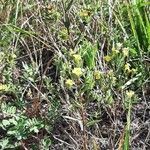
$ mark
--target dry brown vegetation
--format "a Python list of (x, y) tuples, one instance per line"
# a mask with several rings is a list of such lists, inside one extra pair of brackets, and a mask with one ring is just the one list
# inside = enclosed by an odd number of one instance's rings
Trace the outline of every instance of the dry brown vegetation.
[(149, 68), (150, 60), (149, 56), (150, 52), (150, 3), (146, 0), (95, 0), (91, 1), (87, 0), (58, 0), (54, 1), (22, 0), (0, 0), (0, 108), (0, 149), (5, 150), (13, 149), (24, 150), (32, 150), (36, 149), (43, 150), (108, 150), (150, 150), (150, 133), (149, 129), (150, 121), (150, 109)]

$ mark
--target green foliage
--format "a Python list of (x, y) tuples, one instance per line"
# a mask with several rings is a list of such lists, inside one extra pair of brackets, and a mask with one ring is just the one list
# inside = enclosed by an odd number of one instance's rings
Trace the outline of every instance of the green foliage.
[[(150, 44), (150, 20), (149, 9), (150, 3), (146, 0), (136, 0), (114, 1), (106, 0), (96, 1), (82, 0), (70, 1), (64, 0), (38, 2), (31, 0), (27, 1), (13, 0), (1, 0), (0, 3), (0, 97), (0, 117), (1, 115), (0, 129), (2, 132), (0, 143), (0, 149), (18, 149), (23, 147), (25, 149), (70, 149), (73, 142), (77, 149), (112, 149), (107, 147), (102, 136), (109, 137), (110, 133), (98, 133), (103, 131), (102, 127), (112, 128), (109, 124), (118, 122), (117, 117), (121, 113), (126, 112), (126, 123), (120, 119), (122, 128), (125, 128), (125, 134), (121, 139), (121, 132), (118, 132), (119, 125), (111, 130), (115, 130), (113, 135), (111, 141), (124, 141), (119, 144), (115, 142), (113, 149), (118, 149), (119, 146), (126, 150), (132, 148), (131, 138), (132, 112), (133, 106), (147, 98), (148, 90), (144, 88), (149, 86), (150, 66), (149, 68)], [(32, 137), (38, 138), (38, 142), (28, 143), (27, 141)], [(50, 134), (55, 140), (55, 147)], [(121, 111), (117, 115), (118, 109)], [(39, 133), (43, 131), (43, 136)], [(111, 140), (106, 137), (106, 141)], [(61, 148), (57, 145), (63, 146)], [(59, 127), (56, 126), (57, 122)]]
[(126, 150), (130, 149), (130, 144), (131, 146), (130, 141), (130, 133), (131, 129), (130, 131), (131, 121), (131, 111), (133, 104), (133, 102), (136, 97), (135, 98), (135, 93), (132, 91), (127, 91), (125, 97), (125, 105), (128, 111), (127, 116), (127, 124), (125, 130), (125, 137), (123, 147), (124, 150)]
[[(44, 126), (44, 122), (41, 120), (35, 118), (29, 119), (31, 118), (28, 118), (22, 114), (17, 113), (17, 110), (15, 106), (9, 106), (5, 103), (3, 103), (1, 104), (1, 108), (2, 112), (1, 113), (4, 117), (0, 125), (0, 126), (3, 130), (7, 132), (6, 135), (10, 138), (0, 141), (2, 142), (1, 146), (4, 148), (5, 148), (9, 145), (8, 144), (13, 144), (11, 140), (15, 138), (18, 141), (20, 141), (27, 138), (31, 133), (38, 133), (40, 129), (42, 129)], [(6, 143), (7, 142), (7, 145)]]
[(149, 4), (143, 0), (139, 0), (141, 1), (129, 2), (131, 3), (127, 4), (127, 9), (129, 17), (130, 23), (134, 37), (138, 46), (139, 50), (143, 49), (146, 53), (147, 52), (150, 38), (148, 30), (149, 30), (149, 17), (147, 13), (147, 9), (148, 9), (147, 7)]

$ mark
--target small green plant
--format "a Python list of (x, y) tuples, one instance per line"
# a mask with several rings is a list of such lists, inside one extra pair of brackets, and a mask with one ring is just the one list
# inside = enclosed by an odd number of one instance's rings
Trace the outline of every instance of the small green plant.
[[(140, 134), (134, 135), (140, 131), (134, 125), (134, 129), (131, 128), (136, 117), (137, 111), (144, 112), (140, 109), (146, 109), (145, 106), (148, 102), (149, 94), (149, 83), (150, 69), (149, 65), (150, 43), (150, 21), (149, 8), (150, 4), (148, 0), (128, 0), (122, 1), (102, 0), (98, 1), (82, 0), (70, 0), (44, 1), (40, 2), (31, 0), (27, 1), (13, 0), (1, 0), (0, 3), (0, 99), (0, 114), (1, 118), (0, 127), (1, 134), (0, 135), (0, 149), (77, 149), (81, 149), (85, 150), (90, 149), (116, 149), (120, 150), (148, 148), (148, 134), (141, 140)], [(137, 125), (146, 129), (145, 123), (147, 116)], [(144, 116), (138, 116), (139, 120)], [(137, 105), (136, 110), (132, 108)], [(132, 136), (136, 138), (131, 141)], [(123, 135), (121, 132), (124, 127)], [(133, 117), (130, 116), (133, 112)]]
[[(17, 114), (17, 108), (14, 106), (9, 106), (5, 103), (3, 103), (2, 102), (1, 107), (2, 112), (1, 112), (4, 117), (1, 122), (0, 126), (2, 129), (2, 130), (6, 131), (6, 134), (9, 138), (1, 140), (1, 146), (3, 149), (7, 148), (11, 148), (14, 143), (12, 142), (14, 138), (15, 140), (16, 138), (17, 142), (15, 142), (14, 148), (19, 146), (21, 144), (21, 140), (23, 140), (27, 138), (31, 133), (38, 133), (40, 129), (42, 129), (44, 127), (44, 123), (43, 121), (35, 118), (30, 119), (23, 115)], [(7, 145), (6, 143), (7, 141)]]
[(134, 92), (130, 90), (131, 91), (127, 91), (125, 97), (125, 106), (128, 112), (127, 115), (127, 124), (125, 130), (125, 135), (124, 139), (125, 137), (124, 141), (123, 150), (129, 150), (130, 148), (131, 143), (129, 142), (131, 141), (130, 138), (131, 127), (130, 129), (131, 123), (131, 113), (133, 102), (135, 98), (135, 93)]

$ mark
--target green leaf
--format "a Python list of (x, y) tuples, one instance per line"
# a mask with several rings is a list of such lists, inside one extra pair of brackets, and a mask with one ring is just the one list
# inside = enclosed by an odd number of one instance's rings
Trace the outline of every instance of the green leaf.
[(38, 133), (39, 131), (37, 127), (35, 126), (29, 130), (32, 132), (33, 130), (33, 132)]
[(8, 131), (7, 134), (11, 135), (15, 135), (16, 133), (16, 131)]
[(137, 56), (138, 54), (136, 49), (130, 49), (130, 52), (132, 56)]
[(14, 118), (10, 118), (12, 119), (9, 119), (9, 122), (15, 125), (17, 125), (18, 124), (16, 120)]
[(11, 124), (10, 123), (8, 120), (7, 120), (3, 120), (2, 123), (5, 127)]
[(1, 150), (4, 150), (8, 144), (9, 142), (9, 140), (7, 139), (2, 139), (0, 142)]
[(12, 106), (8, 108), (9, 115), (10, 114), (15, 114), (16, 112), (16, 107)]
[(142, 74), (140, 73), (137, 75), (135, 75), (137, 76), (127, 81), (122, 87), (122, 89), (124, 89), (128, 87), (128, 86), (132, 84), (137, 80), (139, 79), (139, 76), (140, 78)]

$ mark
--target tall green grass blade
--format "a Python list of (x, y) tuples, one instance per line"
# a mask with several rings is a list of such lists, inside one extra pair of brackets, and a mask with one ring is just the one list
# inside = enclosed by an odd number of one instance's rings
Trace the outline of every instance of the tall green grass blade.
[(20, 0), (17, 0), (16, 8), (15, 19), (15, 24), (16, 26), (18, 16), (19, 10), (19, 8)]
[(125, 137), (123, 150), (129, 150), (129, 139), (130, 135), (129, 130), (126, 129), (125, 133)]
[(133, 34), (134, 37), (137, 43), (139, 51), (141, 49), (140, 46), (140, 45), (137, 33), (134, 21), (132, 14), (134, 13), (131, 12), (131, 8), (129, 7), (133, 6), (127, 1), (126, 0), (126, 5), (129, 19), (131, 27)]

